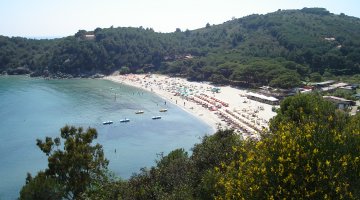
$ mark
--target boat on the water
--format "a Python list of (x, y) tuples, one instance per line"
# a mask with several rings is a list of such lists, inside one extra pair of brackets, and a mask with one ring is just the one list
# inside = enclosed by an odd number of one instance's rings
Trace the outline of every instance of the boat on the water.
[(161, 119), (161, 116), (153, 116), (152, 118), (153, 120), (160, 119)]
[(103, 122), (103, 125), (108, 125), (113, 124), (113, 121), (107, 121)]
[(167, 109), (160, 109), (159, 112), (167, 112)]
[(121, 118), (120, 123), (130, 122), (130, 119), (124, 118), (126, 119), (122, 119)]
[(143, 110), (139, 110), (134, 113), (136, 114), (143, 114), (145, 112)]

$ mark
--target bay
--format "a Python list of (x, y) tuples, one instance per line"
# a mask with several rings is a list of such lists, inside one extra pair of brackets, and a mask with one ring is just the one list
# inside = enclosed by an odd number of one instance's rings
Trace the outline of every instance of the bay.
[[(0, 174), (0, 199), (17, 199), (21, 188), (25, 183), (26, 173), (30, 172), (33, 176), (40, 170), (44, 170), (47, 166), (47, 157), (36, 147), (36, 139), (43, 139), (47, 136), (55, 137), (59, 136), (60, 130), (65, 124), (77, 126), (97, 128), (99, 138), (95, 141), (103, 145), (105, 156), (110, 160), (109, 169), (122, 178), (127, 179), (134, 173), (139, 172), (140, 168), (153, 166), (158, 153), (166, 154), (177, 148), (183, 148), (189, 152), (194, 144), (200, 142), (201, 137), (212, 132), (211, 128), (200, 120), (184, 111), (175, 105), (169, 103), (152, 93), (135, 88), (105, 80), (97, 79), (48, 80), (31, 78), (24, 76), (2, 76), (0, 80)], [(169, 112), (161, 113), (162, 120), (152, 120), (151, 116), (158, 115), (161, 108), (167, 108)], [(130, 118), (130, 123), (119, 123), (119, 119)], [(102, 122), (109, 120), (114, 121), (113, 125), (102, 125)], [(144, 110), (144, 114), (138, 115), (134, 114), (136, 110)]]

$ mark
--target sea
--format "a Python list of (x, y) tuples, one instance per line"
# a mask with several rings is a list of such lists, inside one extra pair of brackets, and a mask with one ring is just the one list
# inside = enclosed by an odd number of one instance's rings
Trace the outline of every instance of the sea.
[[(0, 76), (0, 196), (1, 200), (15, 199), (19, 197), (19, 192), (25, 183), (25, 179), (28, 172), (35, 176), (38, 171), (46, 169), (47, 165), (47, 157), (36, 145), (36, 139), (43, 139), (47, 136), (54, 137), (59, 137), (61, 128), (66, 125), (88, 128), (89, 127), (96, 128), (98, 132), (98, 138), (94, 141), (102, 145), (106, 158), (110, 161), (109, 169), (119, 177), (126, 180), (133, 174), (139, 172), (141, 168), (154, 166), (160, 154), (166, 154), (178, 148), (182, 148), (190, 152), (194, 144), (201, 142), (201, 137), (213, 132), (212, 128), (184, 110), (147, 91), (101, 79), (83, 79), (49, 80), (24, 76)], [(110, 120), (115, 123), (104, 126), (101, 122)], [(162, 115), (161, 120), (153, 120), (151, 116)], [(120, 119), (130, 118), (129, 123), (120, 123)], [(164, 107), (169, 111), (162, 114), (158, 111)], [(138, 110), (143, 110), (145, 114), (134, 114)]]

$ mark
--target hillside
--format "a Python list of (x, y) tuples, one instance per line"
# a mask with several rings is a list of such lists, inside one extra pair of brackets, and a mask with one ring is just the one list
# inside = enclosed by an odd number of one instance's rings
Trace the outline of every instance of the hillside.
[(115, 71), (139, 73), (153, 71), (187, 76), (190, 80), (208, 80), (217, 83), (230, 83), (252, 86), (267, 84), (278, 87), (287, 88), (299, 85), (302, 80), (325, 78), (330, 78), (337, 76), (360, 74), (360, 19), (344, 15), (346, 14), (335, 15), (322, 8), (305, 8), (300, 10), (280, 10), (264, 15), (251, 15), (243, 18), (230, 20), (219, 25), (212, 25), (208, 24), (203, 28), (195, 30), (182, 30), (178, 29), (172, 33), (158, 33), (148, 28), (98, 28), (93, 31), (87, 31), (81, 30), (73, 36), (52, 40), (33, 40), (21, 38), (11, 38), (0, 36), (0, 71), (8, 74), (31, 73), (38, 75), (70, 74), (74, 76), (88, 76), (97, 73), (109, 74)]

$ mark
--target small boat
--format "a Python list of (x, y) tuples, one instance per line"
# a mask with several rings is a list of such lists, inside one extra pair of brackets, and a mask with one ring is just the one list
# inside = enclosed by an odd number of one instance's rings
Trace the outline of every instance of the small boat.
[(153, 120), (160, 119), (161, 119), (161, 116), (153, 116), (152, 118)]
[(143, 114), (145, 112), (143, 110), (139, 110), (134, 113), (136, 114)]
[(120, 123), (122, 123), (130, 122), (130, 119), (124, 118), (126, 119), (122, 119), (121, 118)]
[(160, 109), (159, 112), (167, 112), (167, 109)]
[(113, 123), (113, 121), (107, 121), (103, 122), (103, 125), (109, 125)]

